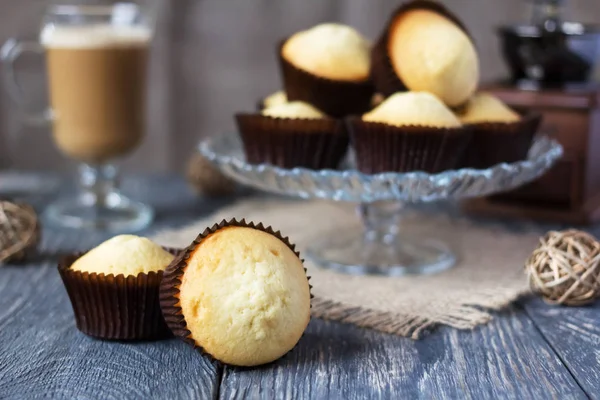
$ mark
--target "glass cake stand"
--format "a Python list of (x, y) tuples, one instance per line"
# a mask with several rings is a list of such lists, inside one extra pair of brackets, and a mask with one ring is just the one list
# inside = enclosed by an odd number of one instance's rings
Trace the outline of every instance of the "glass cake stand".
[(237, 134), (228, 134), (201, 141), (199, 151), (226, 175), (241, 183), (264, 191), (306, 199), (325, 199), (333, 201), (359, 203), (358, 209), (362, 220), (362, 229), (318, 237), (307, 251), (307, 255), (321, 267), (353, 274), (379, 274), (395, 276), (433, 273), (448, 269), (456, 263), (456, 257), (447, 244), (429, 237), (415, 237), (406, 232), (402, 232), (400, 223), (404, 207), (409, 204), (480, 197), (515, 188), (536, 179), (551, 167), (563, 155), (562, 147), (555, 141), (544, 136), (536, 138), (527, 160), (510, 164), (499, 164), (485, 170), (463, 169), (431, 174), (425, 172), (364, 174), (352, 168), (353, 163), (350, 159), (345, 170), (312, 170), (303, 168), (285, 169), (265, 164), (253, 165), (246, 162), (241, 142)]

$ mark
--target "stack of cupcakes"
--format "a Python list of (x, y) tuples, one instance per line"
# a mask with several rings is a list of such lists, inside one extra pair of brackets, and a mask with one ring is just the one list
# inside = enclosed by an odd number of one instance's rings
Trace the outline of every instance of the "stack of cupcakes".
[(279, 232), (260, 224), (232, 219), (210, 227), (200, 234), (184, 249), (165, 249), (146, 238), (130, 235), (120, 235), (106, 241), (88, 252), (72, 254), (61, 261), (58, 269), (70, 299), (78, 329), (84, 333), (97, 339), (128, 341), (162, 339), (174, 335), (187, 342), (213, 359), (235, 366), (254, 366), (275, 361), (293, 349), (301, 338), (309, 322), (312, 296), (303, 262), (293, 244)]
[(538, 115), (522, 115), (512, 110), (491, 95), (477, 92), (479, 77), (479, 59), (473, 40), (460, 20), (440, 3), (429, 0), (414, 0), (399, 6), (392, 14), (377, 41), (372, 45), (353, 28), (341, 24), (325, 23), (292, 35), (278, 43), (277, 52), (284, 89), (260, 101), (258, 114), (240, 114), (236, 115), (248, 162), (255, 164), (266, 163), (286, 168), (303, 167), (312, 169), (337, 168), (349, 145), (355, 150), (357, 169), (366, 174), (420, 171), (435, 173), (464, 167), (487, 168), (498, 163), (525, 160), (541, 119)]
[(244, 146), (248, 162), (255, 164), (266, 163), (285, 168), (303, 167), (313, 169), (335, 169), (344, 157), (349, 146), (349, 136), (343, 117), (354, 114), (362, 114), (371, 108), (374, 90), (370, 77), (370, 43), (352, 28), (341, 24), (325, 23), (295, 34), (282, 41), (277, 48), (284, 90), (267, 97), (260, 102), (258, 113), (241, 113), (236, 115), (236, 120)]

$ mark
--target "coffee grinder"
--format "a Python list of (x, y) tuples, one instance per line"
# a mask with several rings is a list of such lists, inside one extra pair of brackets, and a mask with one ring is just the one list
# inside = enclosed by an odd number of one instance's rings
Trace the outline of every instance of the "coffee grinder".
[(510, 78), (483, 85), (483, 90), (490, 92), (515, 109), (539, 112), (545, 117), (540, 131), (558, 140), (564, 148), (564, 157), (547, 173), (537, 181), (512, 191), (482, 199), (468, 201), (463, 205), (468, 212), (503, 217), (520, 217), (546, 221), (583, 224), (600, 220), (600, 85), (593, 77), (597, 59), (600, 54), (600, 27), (563, 20), (564, 0), (534, 0), (530, 22), (500, 26), (497, 30), (501, 46), (502, 54), (510, 72)]

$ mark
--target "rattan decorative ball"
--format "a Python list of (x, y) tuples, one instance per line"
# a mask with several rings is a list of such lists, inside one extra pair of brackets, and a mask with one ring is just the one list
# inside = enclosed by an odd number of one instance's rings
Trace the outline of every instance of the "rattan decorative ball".
[(540, 244), (527, 261), (525, 267), (530, 287), (535, 292), (541, 295), (544, 300), (551, 304), (556, 304), (576, 306), (583, 305), (593, 302), (600, 294), (600, 243), (592, 236), (587, 233), (575, 230), (551, 231), (540, 239)]
[(30, 205), (14, 203), (9, 201), (0, 201), (0, 264), (8, 262), (16, 262), (21, 261), (31, 252), (36, 248), (40, 238), (40, 224), (35, 210)]
[(236, 183), (223, 174), (215, 167), (205, 157), (200, 154), (196, 153), (189, 159), (187, 170), (187, 178), (192, 187), (200, 194), (212, 197), (216, 197), (229, 195), (235, 192), (236, 188)]

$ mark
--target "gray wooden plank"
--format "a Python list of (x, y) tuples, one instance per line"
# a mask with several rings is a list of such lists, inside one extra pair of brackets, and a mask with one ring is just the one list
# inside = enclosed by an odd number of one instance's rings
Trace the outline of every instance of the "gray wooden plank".
[(535, 398), (583, 399), (587, 398), (556, 355), (540, 335), (526, 315), (511, 310), (495, 319), (488, 325), (471, 331), (459, 331), (443, 327), (419, 342), (331, 322), (313, 319), (305, 336), (294, 351), (275, 363), (256, 369), (237, 369), (225, 368), (220, 394), (221, 399), (261, 398), (326, 399), (388, 399), (392, 398), (431, 399), (486, 399)]
[[(177, 340), (133, 344), (99, 341), (88, 338), (76, 330), (67, 296), (54, 267), (57, 250), (66, 251), (88, 248), (102, 241), (107, 236), (67, 231), (46, 230), (39, 259), (26, 267), (0, 267), (0, 398), (211, 398), (218, 394), (223, 398), (405, 398), (585, 398), (584, 394), (524, 313), (517, 314), (512, 310), (485, 327), (469, 332), (441, 329), (419, 342), (339, 324), (315, 320), (297, 349), (286, 358), (268, 366), (250, 370), (222, 370)], [(157, 209), (157, 220), (152, 229), (188, 223), (230, 200), (199, 201), (180, 179), (167, 175), (125, 180), (126, 191), (136, 198), (148, 201)], [(48, 200), (36, 197), (34, 202), (42, 207)]]
[[(87, 337), (76, 329), (70, 303), (55, 266), (59, 254), (92, 247), (108, 237), (107, 234), (45, 229), (39, 256), (24, 266), (12, 266), (0, 267), (0, 399), (30, 399), (35, 398), (76, 399), (200, 399), (216, 398), (222, 369), (209, 361), (177, 339), (154, 342), (129, 343), (101, 341)], [(126, 182), (127, 191), (139, 199), (150, 199), (157, 212), (157, 221), (153, 228), (180, 223), (212, 210), (217, 204), (198, 201), (186, 188), (182, 180), (169, 176)], [(151, 196), (146, 193), (157, 187), (164, 189)], [(36, 203), (43, 204), (42, 199), (36, 199)]]
[(75, 398), (106, 399), (147, 399), (156, 398), (207, 399), (216, 397), (220, 378), (220, 369), (177, 339), (154, 342), (129, 343), (100, 341), (87, 337), (76, 329), (69, 302), (54, 266), (47, 265), (35, 267), (17, 268), (8, 267), (0, 270), (0, 372), (0, 399), (36, 398), (71, 399)]
[(576, 380), (587, 394), (593, 398), (600, 398), (600, 301), (586, 307), (559, 307), (546, 305), (541, 299), (530, 299), (523, 304), (527, 313), (542, 334), (562, 360)]

